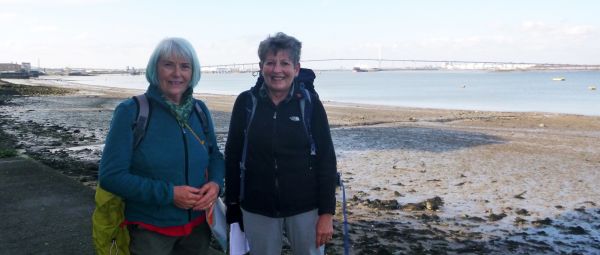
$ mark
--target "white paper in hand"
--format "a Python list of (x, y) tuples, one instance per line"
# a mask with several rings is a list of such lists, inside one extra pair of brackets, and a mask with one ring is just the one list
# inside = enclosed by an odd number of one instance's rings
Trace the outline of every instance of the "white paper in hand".
[(230, 245), (229, 250), (231, 255), (243, 255), (249, 252), (249, 245), (245, 235), (245, 232), (241, 231), (239, 224), (240, 223), (232, 223), (230, 226), (230, 237), (229, 235)]

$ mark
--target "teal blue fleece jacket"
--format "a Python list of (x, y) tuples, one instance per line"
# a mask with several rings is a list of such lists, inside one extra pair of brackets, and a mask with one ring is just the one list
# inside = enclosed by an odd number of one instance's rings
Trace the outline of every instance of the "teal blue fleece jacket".
[(124, 198), (126, 204), (125, 215), (126, 220), (146, 223), (161, 227), (186, 225), (189, 221), (203, 214), (203, 211), (184, 210), (175, 206), (173, 202), (173, 186), (186, 185), (198, 188), (210, 181), (217, 183), (223, 189), (224, 171), (224, 163), (223, 156), (219, 150), (217, 144), (212, 119), (208, 110), (204, 104), (198, 100), (208, 118), (209, 138), (205, 137), (198, 115), (193, 111), (189, 118), (189, 124), (197, 135), (203, 140), (210, 139), (213, 146), (213, 153), (209, 153), (207, 148), (196, 139), (190, 131), (181, 127), (170, 111), (163, 98), (160, 90), (155, 86), (149, 86), (146, 93), (149, 100), (150, 110), (148, 123), (145, 135), (137, 147), (133, 149), (133, 127), (137, 114), (137, 103), (132, 99), (128, 99), (119, 104), (115, 109), (100, 164), (99, 175), (99, 184), (106, 190)]

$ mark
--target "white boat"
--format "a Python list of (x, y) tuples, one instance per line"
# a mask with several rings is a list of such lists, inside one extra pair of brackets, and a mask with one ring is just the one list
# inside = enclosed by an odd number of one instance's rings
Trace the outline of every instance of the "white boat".
[(564, 81), (567, 79), (564, 77), (555, 77), (551, 79), (554, 81)]
[(374, 72), (381, 71), (381, 69), (380, 68), (376, 68), (360, 67), (357, 66), (353, 67), (352, 71), (355, 72)]

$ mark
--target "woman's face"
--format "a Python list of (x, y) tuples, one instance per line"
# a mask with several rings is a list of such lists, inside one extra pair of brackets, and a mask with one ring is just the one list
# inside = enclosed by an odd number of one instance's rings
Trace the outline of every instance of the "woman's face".
[(276, 54), (269, 52), (266, 56), (262, 64), (262, 74), (268, 89), (272, 92), (281, 92), (286, 93), (288, 92), (295, 77), (298, 75), (300, 68), (300, 64), (294, 64), (289, 55), (288, 50), (279, 50)]
[(159, 86), (163, 94), (166, 98), (175, 103), (179, 104), (182, 96), (189, 86), (192, 75), (192, 65), (190, 61), (182, 57), (168, 56), (166, 57), (161, 57), (158, 62), (158, 74)]

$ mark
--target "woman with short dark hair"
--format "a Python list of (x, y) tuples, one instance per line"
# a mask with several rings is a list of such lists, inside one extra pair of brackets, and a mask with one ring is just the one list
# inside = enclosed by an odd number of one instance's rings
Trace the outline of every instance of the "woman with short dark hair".
[[(331, 240), (333, 232), (332, 218), (335, 211), (336, 159), (326, 114), (323, 106), (316, 94), (308, 95), (301, 91), (301, 86), (294, 81), (300, 70), (300, 59), (301, 43), (295, 38), (281, 32), (260, 42), (258, 51), (261, 72), (264, 82), (238, 96), (233, 108), (228, 138), (225, 151), (226, 157), (226, 198), (228, 223), (240, 223), (243, 227), (249, 242), (250, 253), (264, 255), (281, 254), (283, 233), (285, 232), (294, 254), (322, 254), (324, 245)], [(313, 107), (310, 122), (312, 126), (312, 132), (306, 132), (304, 125), (304, 115), (300, 106), (305, 96), (309, 96)], [(249, 119), (247, 106), (251, 103), (252, 98), (256, 98), (253, 116)], [(311, 134), (317, 151), (311, 151)], [(244, 147), (246, 147), (245, 161), (243, 158)]]

